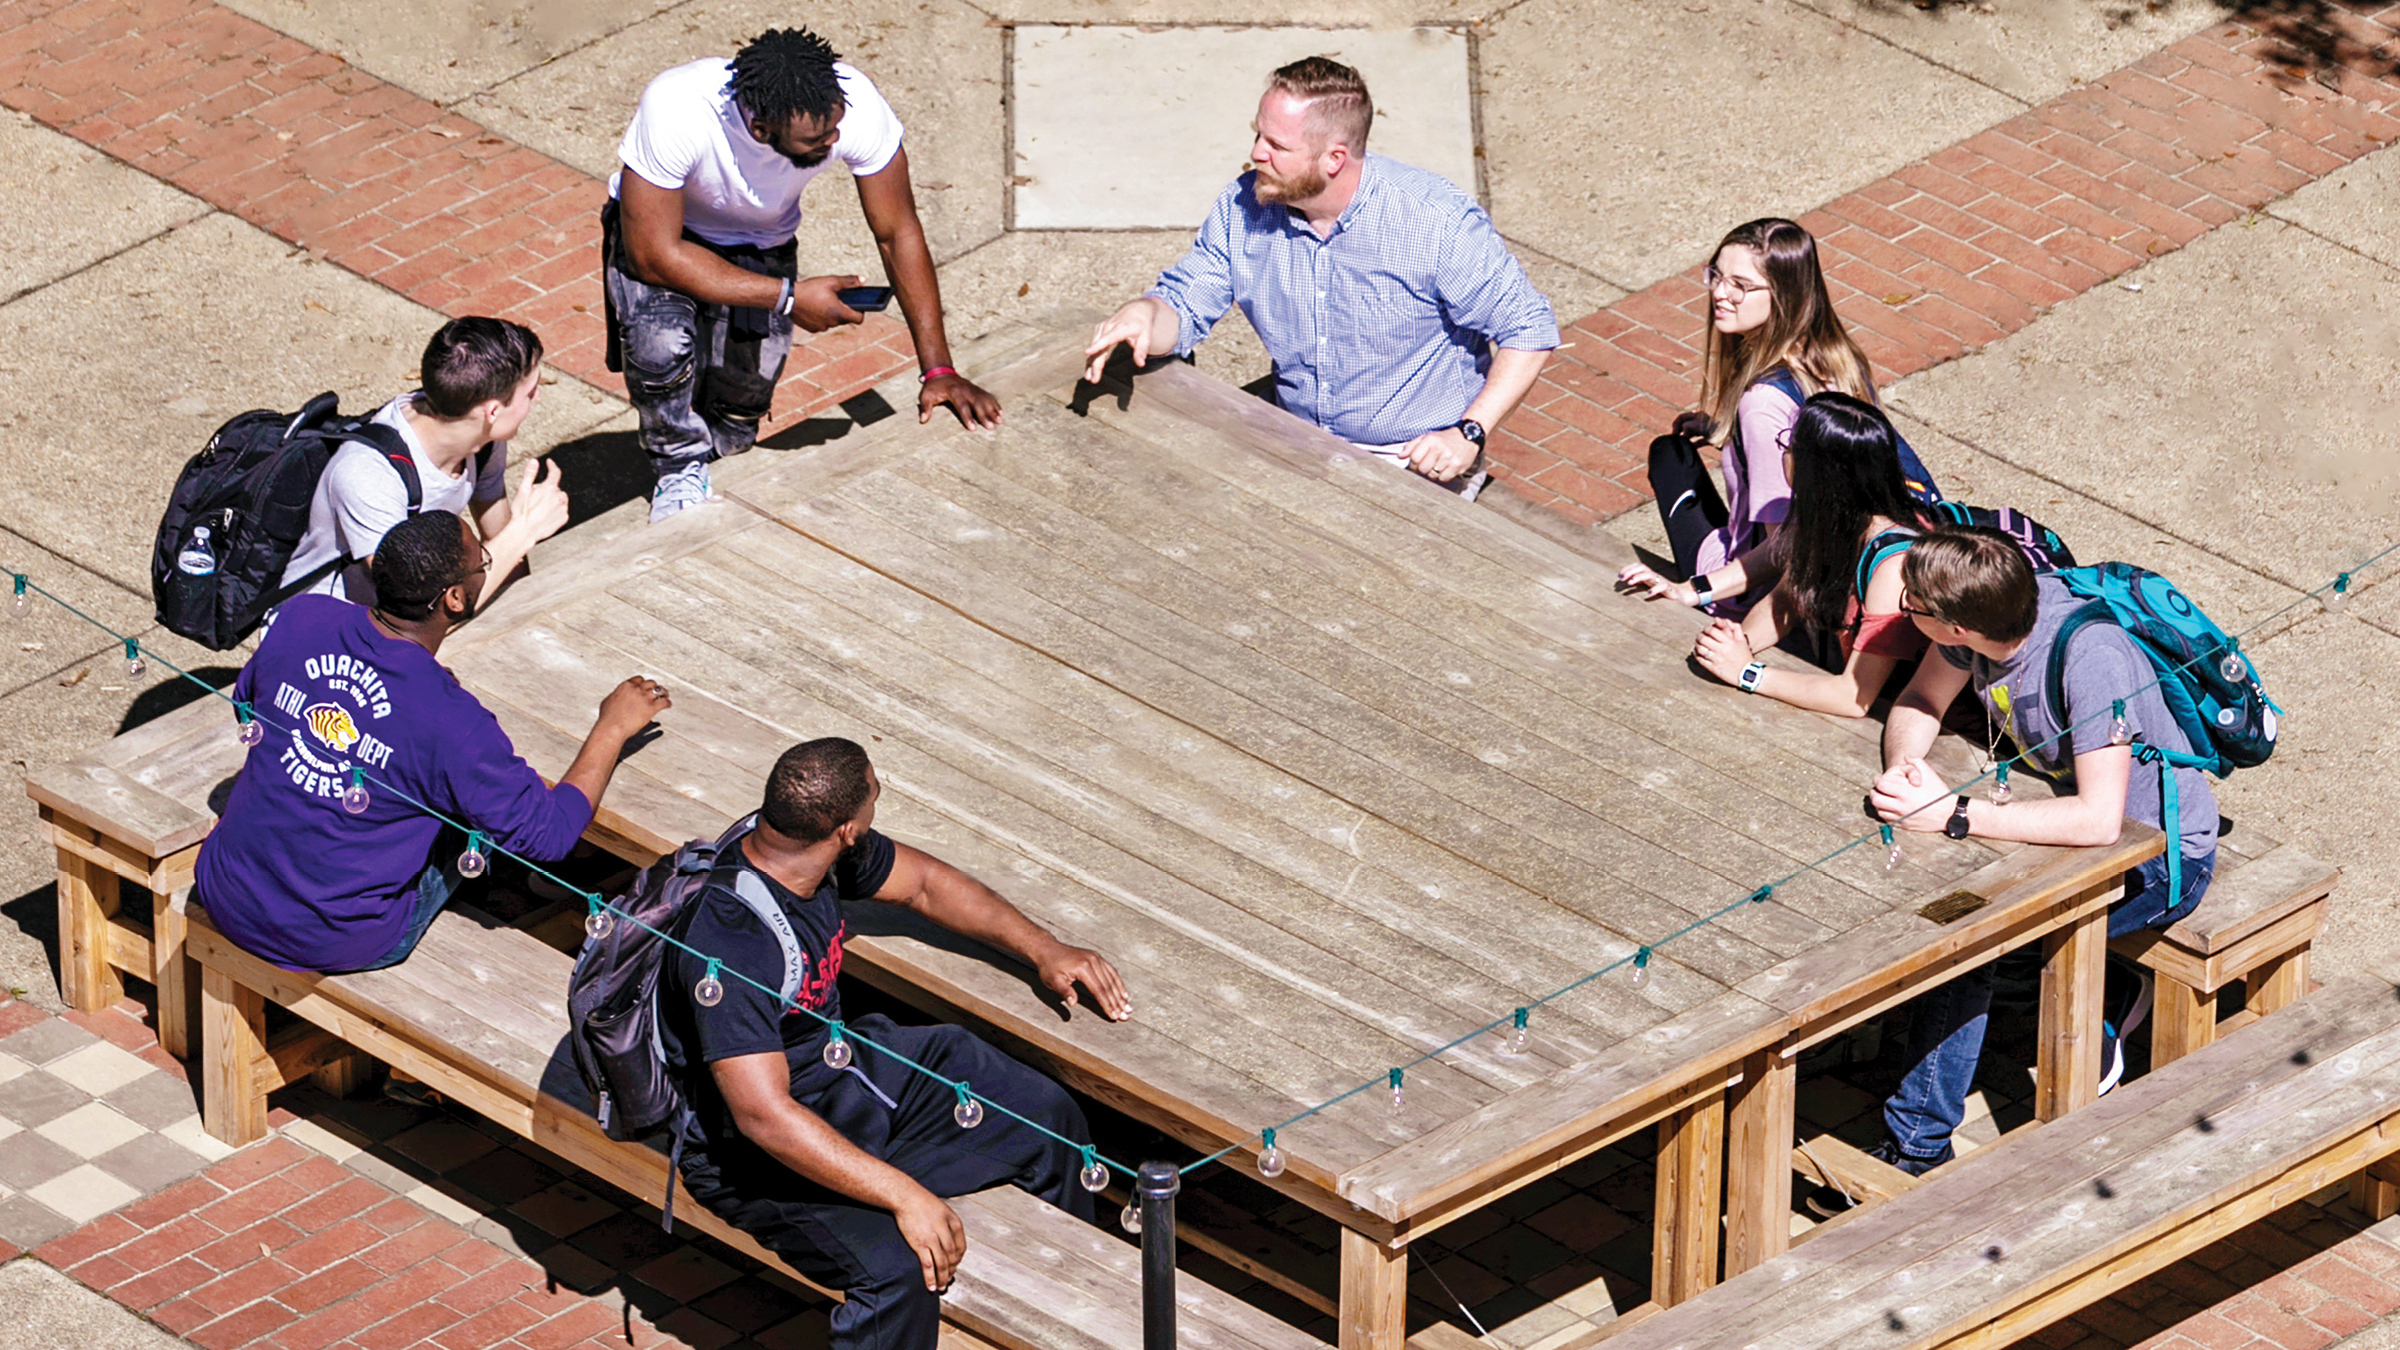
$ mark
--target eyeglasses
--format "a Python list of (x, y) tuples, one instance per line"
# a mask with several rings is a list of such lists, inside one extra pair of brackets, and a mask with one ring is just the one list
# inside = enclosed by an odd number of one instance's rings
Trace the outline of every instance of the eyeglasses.
[(1704, 287), (1712, 293), (1720, 289), (1730, 289), (1737, 303), (1745, 302), (1752, 295), (1770, 290), (1766, 284), (1750, 282), (1723, 272), (1711, 263), (1704, 268), (1703, 277)]
[(1906, 617), (1927, 619), (1939, 623), (1949, 622), (1936, 612), (1911, 607), (1907, 593), (1903, 592), (1898, 605), (1898, 613)]

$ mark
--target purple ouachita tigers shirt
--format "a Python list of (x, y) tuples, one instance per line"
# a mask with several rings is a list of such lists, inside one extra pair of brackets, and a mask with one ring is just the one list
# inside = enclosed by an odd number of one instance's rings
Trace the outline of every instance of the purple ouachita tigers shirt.
[[(485, 833), (495, 845), (542, 862), (565, 857), (594, 815), (591, 803), (573, 786), (550, 787), (518, 754), (497, 721), (425, 648), (379, 631), (365, 607), (319, 594), (291, 599), (235, 682), (233, 697), (251, 704), (268, 732), (249, 755), (196, 866), (196, 889), (213, 922), (243, 948), (289, 970), (353, 970), (386, 954), (405, 932), (415, 891), (443, 825), (413, 800)], [(370, 805), (355, 817), (340, 804), (354, 763), (369, 775)]]

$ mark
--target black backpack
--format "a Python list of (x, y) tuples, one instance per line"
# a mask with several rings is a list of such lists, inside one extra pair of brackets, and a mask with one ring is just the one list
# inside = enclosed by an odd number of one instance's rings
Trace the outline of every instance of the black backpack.
[[(611, 1139), (634, 1140), (674, 1124), (688, 1103), (668, 1064), (658, 1030), (661, 977), (672, 951), (666, 935), (681, 936), (690, 904), (709, 883), (721, 859), (754, 824), (753, 815), (736, 822), (717, 841), (693, 840), (641, 871), (626, 895), (613, 902), (612, 922), (597, 936), (586, 936), (570, 977), (568, 996), (569, 1041), (577, 1069), (592, 1095), (597, 1122)], [(797, 990), (804, 963), (788, 918), (771, 899), (728, 887), (754, 910), (782, 945), (786, 972), (781, 997), (788, 1002)]]
[[(214, 650), (227, 650), (247, 638), (271, 608), (354, 559), (340, 556), (286, 587), (282, 575), (307, 528), (316, 484), (338, 448), (351, 440), (370, 445), (395, 467), (406, 489), (410, 516), (422, 510), (423, 493), (413, 457), (398, 431), (368, 419), (341, 416), (335, 392), (316, 395), (296, 414), (254, 409), (226, 422), (180, 473), (158, 531), (150, 572), (158, 622), (171, 631)], [(475, 471), (480, 472), (493, 448), (488, 446), (475, 458)]]

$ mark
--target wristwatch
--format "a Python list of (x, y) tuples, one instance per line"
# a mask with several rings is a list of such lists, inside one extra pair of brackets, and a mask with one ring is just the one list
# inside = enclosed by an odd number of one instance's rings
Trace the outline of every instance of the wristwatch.
[(1463, 419), (1452, 428), (1460, 431), (1464, 437), (1480, 451), (1485, 446), (1486, 434), (1485, 428), (1478, 422), (1471, 419)]
[(1744, 692), (1754, 694), (1758, 692), (1758, 687), (1766, 668), (1762, 662), (1754, 660), (1743, 667), (1738, 676), (1736, 683)]
[(1962, 793), (1957, 797), (1953, 812), (1944, 826), (1943, 832), (1946, 837), (1954, 840), (1965, 839), (1969, 833), (1969, 797)]

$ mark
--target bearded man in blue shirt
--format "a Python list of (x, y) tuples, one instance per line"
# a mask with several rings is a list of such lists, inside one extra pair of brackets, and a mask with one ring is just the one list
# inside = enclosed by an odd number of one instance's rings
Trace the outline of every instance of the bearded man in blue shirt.
[(1277, 69), (1258, 107), (1249, 171), (1223, 191), (1188, 254), (1149, 291), (1098, 325), (1090, 345), (1087, 379), (1097, 380), (1115, 346), (1127, 344), (1138, 367), (1151, 355), (1191, 351), (1233, 304), (1239, 304), (1273, 359), (1278, 404), (1286, 410), (1472, 500), (1484, 485), (1483, 439), (1525, 396), (1561, 335), (1548, 301), (1532, 285), (1486, 214), (1468, 195), (1442, 177), (1365, 151), (1374, 106), (1356, 70), (1319, 55)]

